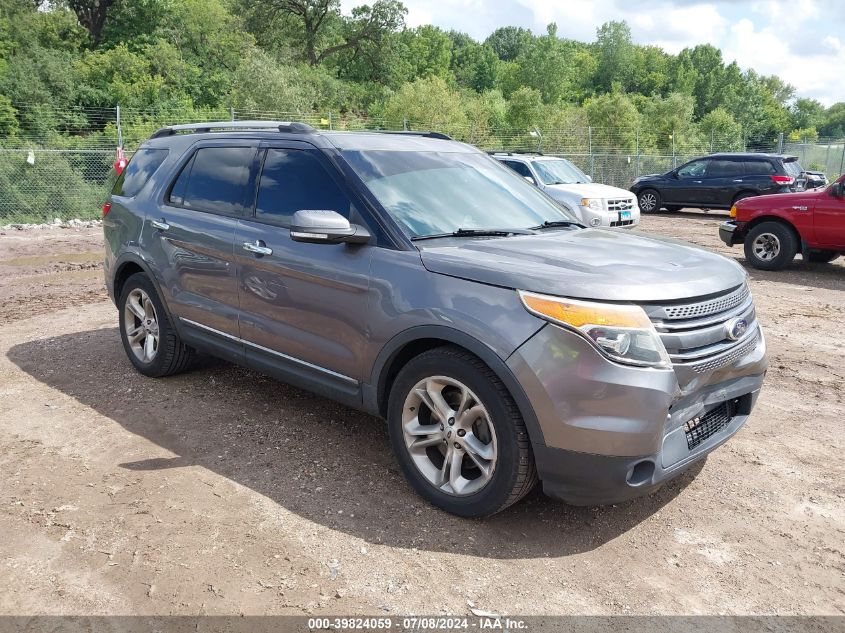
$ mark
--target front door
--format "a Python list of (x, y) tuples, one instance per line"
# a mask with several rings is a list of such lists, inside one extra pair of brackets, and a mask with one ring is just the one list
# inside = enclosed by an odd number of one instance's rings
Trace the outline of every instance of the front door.
[(747, 187), (744, 183), (745, 171), (743, 162), (729, 158), (715, 158), (708, 160), (706, 171), (701, 186), (700, 202), (712, 205), (716, 207), (730, 207), (738, 192)]
[[(814, 214), (814, 223), (816, 240), (819, 244), (834, 250), (845, 250), (845, 197), (836, 197), (831, 194), (833, 187), (829, 187), (820, 197), (816, 203)], [(839, 182), (845, 182), (844, 176)]]
[(671, 204), (698, 204), (702, 202), (702, 184), (707, 164), (706, 158), (688, 163), (677, 170), (674, 177), (670, 175), (667, 179), (662, 191), (663, 202)]
[(305, 209), (333, 210), (358, 223), (365, 223), (339, 179), (332, 177), (333, 167), (320, 152), (292, 143), (262, 147), (262, 169), (259, 180), (253, 217), (239, 221), (235, 242), (240, 300), (240, 329), (248, 362), (295, 384), (322, 385), (335, 397), (358, 397), (366, 332), (367, 296), (373, 245), (311, 244), (291, 241), (289, 228), (293, 213)]

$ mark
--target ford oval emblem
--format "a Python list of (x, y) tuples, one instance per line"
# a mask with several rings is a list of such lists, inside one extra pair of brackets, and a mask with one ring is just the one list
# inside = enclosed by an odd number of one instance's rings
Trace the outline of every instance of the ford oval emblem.
[(727, 337), (731, 340), (738, 340), (745, 334), (748, 328), (748, 322), (743, 318), (736, 318), (726, 322), (726, 331)]

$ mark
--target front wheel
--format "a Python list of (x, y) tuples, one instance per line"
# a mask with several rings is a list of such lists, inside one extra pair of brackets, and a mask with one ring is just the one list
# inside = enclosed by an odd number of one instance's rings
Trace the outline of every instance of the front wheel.
[(442, 347), (425, 352), (411, 360), (399, 373), (391, 389), (388, 408), (388, 421), (391, 443), (405, 475), (414, 489), (431, 503), (451, 513), (466, 517), (482, 517), (501, 511), (527, 494), (538, 481), (527, 430), (518, 409), (507, 390), (495, 374), (479, 359), (466, 351), (452, 347)]
[(638, 204), (642, 213), (654, 213), (659, 211), (661, 206), (661, 196), (655, 189), (644, 189), (638, 196)]
[(779, 222), (764, 222), (753, 227), (749, 232), (744, 241), (744, 249), (747, 261), (754, 267), (763, 270), (779, 270), (792, 263), (798, 248), (798, 242), (792, 230), (787, 226)]
[(829, 263), (835, 260), (839, 257), (839, 252), (828, 250), (811, 250), (807, 256), (807, 261), (813, 263)]

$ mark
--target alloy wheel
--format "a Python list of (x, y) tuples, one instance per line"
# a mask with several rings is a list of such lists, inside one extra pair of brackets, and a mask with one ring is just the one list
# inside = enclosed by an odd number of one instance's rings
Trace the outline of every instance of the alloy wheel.
[(752, 246), (754, 255), (761, 261), (770, 261), (777, 257), (781, 249), (780, 241), (777, 236), (771, 233), (762, 233), (754, 239)]
[(151, 363), (158, 352), (159, 342), (159, 326), (155, 307), (148, 294), (142, 288), (136, 288), (128, 294), (124, 307), (124, 324), (126, 336), (131, 350), (137, 359), (145, 363)]
[(445, 376), (432, 376), (419, 381), (408, 393), (403, 406), (402, 426), (406, 448), (415, 466), (431, 485), (444, 493), (456, 496), (464, 496), (476, 493), (487, 485), (492, 478), (497, 463), (497, 443), (495, 431), (486, 408), (474, 393), (461, 382)]
[(657, 199), (655, 194), (648, 192), (641, 195), (639, 201), (639, 205), (642, 211), (649, 212), (654, 211), (656, 207), (657, 203)]

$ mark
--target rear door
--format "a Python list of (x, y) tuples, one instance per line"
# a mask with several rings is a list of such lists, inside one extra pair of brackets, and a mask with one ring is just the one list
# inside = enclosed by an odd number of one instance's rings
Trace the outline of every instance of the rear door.
[[(291, 141), (261, 146), (262, 167), (256, 194), (254, 215), (238, 222), (235, 253), (239, 271), (241, 336), (244, 340), (247, 361), (294, 384), (298, 383), (313, 389), (323, 386), (334, 397), (358, 398), (366, 333), (367, 295), (373, 246), (344, 244), (311, 244), (291, 241), (289, 228), (294, 212), (303, 209), (333, 210), (359, 224), (368, 225), (332, 164), (322, 153), (306, 143)], [(259, 246), (264, 252), (253, 252), (252, 246)]]
[(730, 207), (735, 197), (743, 187), (745, 174), (743, 162), (727, 157), (710, 159), (702, 184), (701, 200), (715, 207)]
[(672, 204), (685, 204), (698, 205), (703, 202), (702, 184), (708, 164), (708, 159), (699, 159), (683, 165), (675, 172), (676, 177), (669, 176), (663, 186), (661, 193), (664, 202)]
[(180, 320), (181, 329), (188, 331), (187, 339), (212, 340), (239, 358), (243, 349), (239, 342), (237, 274), (234, 253), (234, 237), (238, 222), (249, 210), (251, 170), (257, 155), (257, 141), (221, 141), (198, 143), (178, 170), (178, 174), (163, 195), (163, 200), (156, 213), (148, 215), (145, 228), (150, 256), (172, 315)]

